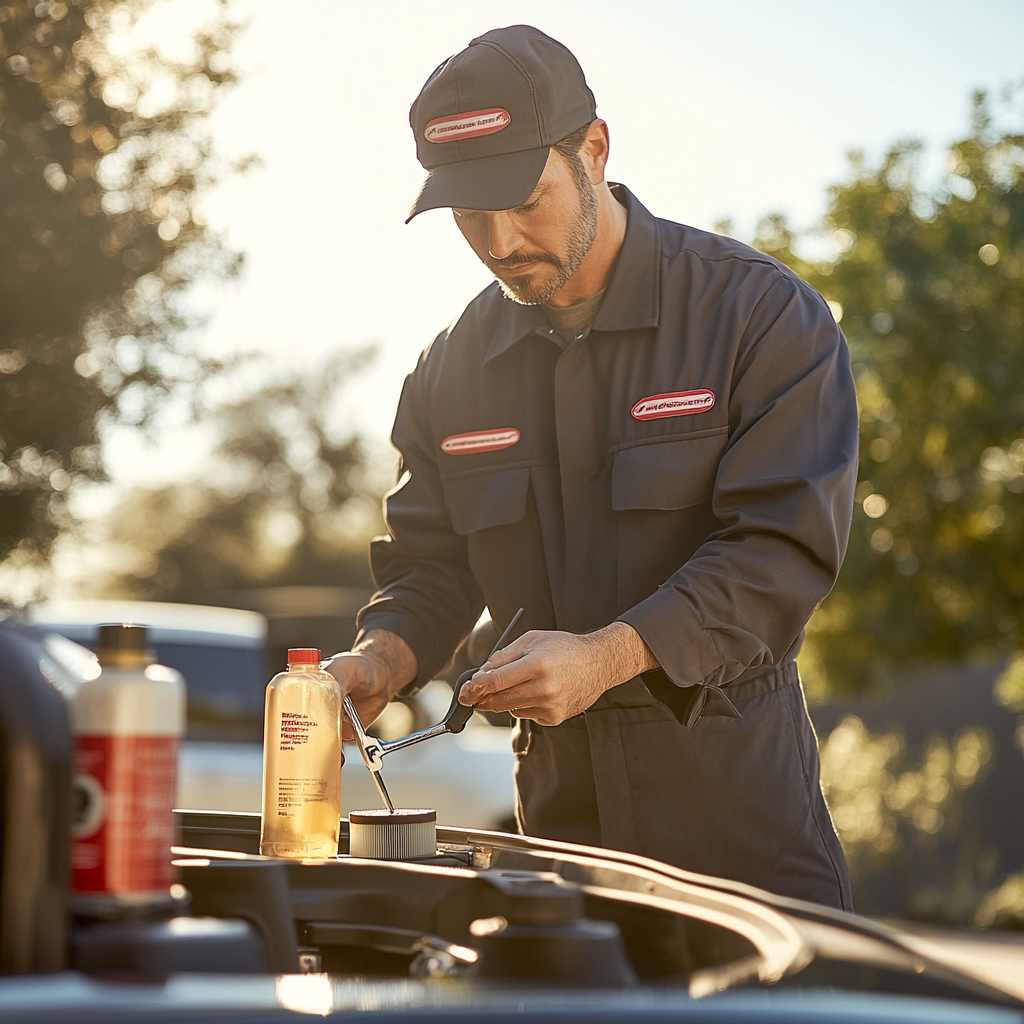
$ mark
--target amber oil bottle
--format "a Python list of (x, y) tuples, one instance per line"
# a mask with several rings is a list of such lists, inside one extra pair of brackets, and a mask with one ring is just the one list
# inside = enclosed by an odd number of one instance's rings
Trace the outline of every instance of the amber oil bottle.
[(297, 859), (334, 857), (338, 853), (342, 771), (341, 722), (342, 697), (340, 685), (332, 675), (319, 669), (321, 654), (319, 649), (289, 649), (287, 671), (278, 674), (268, 683), (265, 706), (262, 813), (260, 851), (262, 855)]

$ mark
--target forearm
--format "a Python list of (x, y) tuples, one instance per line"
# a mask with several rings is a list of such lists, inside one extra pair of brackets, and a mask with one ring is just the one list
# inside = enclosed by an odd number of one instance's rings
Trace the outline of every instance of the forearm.
[(383, 690), (390, 699), (415, 679), (418, 673), (418, 664), (416, 656), (404, 639), (388, 630), (373, 629), (360, 634), (352, 649), (352, 653), (368, 657), (376, 664)]
[(641, 674), (659, 668), (658, 661), (637, 631), (626, 622), (616, 621), (603, 628), (580, 638), (594, 647), (595, 661), (604, 666), (602, 673), (609, 689)]

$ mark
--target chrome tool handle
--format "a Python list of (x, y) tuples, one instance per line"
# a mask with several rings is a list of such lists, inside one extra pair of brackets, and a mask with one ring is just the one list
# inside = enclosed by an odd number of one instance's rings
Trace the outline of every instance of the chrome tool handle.
[[(408, 747), (445, 733), (459, 734), (463, 731), (475, 710), (473, 706), (460, 704), (458, 698), (463, 687), (478, 670), (471, 668), (460, 676), (455, 686), (451, 704), (443, 720), (436, 725), (391, 741), (385, 741), (367, 734), (349, 695), (345, 694), (343, 698), (344, 711), (354, 730), (361, 755), (384, 802), (393, 813), (394, 807), (382, 780), (383, 757), (388, 753)], [(502, 646), (523, 612), (520, 608), (488, 655), (488, 661)], [(325, 670), (333, 659), (330, 659), (319, 666)]]
[(366, 735), (365, 743), (360, 743), (365, 758), (372, 758), (366, 761), (371, 770), (380, 770), (375, 767), (385, 755), (446, 733), (461, 733), (472, 716), (475, 709), (471, 706), (463, 705), (458, 702), (458, 695), (462, 687), (471, 677), (477, 669), (470, 669), (463, 673), (456, 685), (451, 704), (444, 718), (438, 724), (390, 741), (382, 740)]
[(353, 703), (349, 695), (345, 694), (343, 699), (344, 709), (356, 735), (358, 745), (364, 761), (369, 769), (374, 772), (382, 770), (382, 756), (384, 752), (382, 741), (366, 733)]
[[(392, 741), (384, 741), (380, 743), (380, 756), (404, 748), (445, 733), (458, 734), (464, 730), (475, 710), (474, 706), (460, 704), (458, 698), (464, 685), (469, 681), (478, 669), (472, 668), (462, 673), (455, 684), (451, 704), (442, 721), (436, 725)], [(522, 607), (512, 619), (488, 656), (488, 660), (500, 649), (523, 612)]]
[(381, 757), (389, 753), (418, 743), (442, 734), (447, 731), (443, 722), (436, 725), (390, 741), (375, 741), (379, 743)]
[(344, 711), (349, 720), (356, 735), (358, 748), (382, 800), (390, 812), (394, 813), (395, 808), (381, 775), (383, 750), (381, 741), (365, 732), (358, 714), (349, 695), (345, 694), (343, 698)]

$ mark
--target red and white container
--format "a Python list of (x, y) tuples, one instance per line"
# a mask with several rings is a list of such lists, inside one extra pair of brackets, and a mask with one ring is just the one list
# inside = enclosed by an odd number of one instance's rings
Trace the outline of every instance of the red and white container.
[(184, 733), (186, 701), (184, 681), (176, 670), (149, 663), (145, 627), (127, 624), (99, 626), (98, 655), (102, 671), (98, 677), (81, 685), (72, 702), (71, 714), (75, 743), (75, 758), (72, 827), (72, 887), (75, 910), (105, 914), (121, 908), (166, 903), (176, 879), (170, 849), (176, 836), (173, 815), (179, 741)]

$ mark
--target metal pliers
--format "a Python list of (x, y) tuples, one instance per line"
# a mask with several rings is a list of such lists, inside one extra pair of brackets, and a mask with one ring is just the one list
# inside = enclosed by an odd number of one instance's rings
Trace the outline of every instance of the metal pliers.
[[(345, 694), (343, 701), (345, 714), (352, 726), (363, 760), (370, 772), (379, 794), (390, 812), (394, 812), (395, 808), (382, 778), (383, 757), (390, 753), (446, 733), (457, 734), (463, 731), (475, 710), (473, 706), (460, 704), (458, 698), (463, 687), (476, 672), (477, 668), (471, 668), (462, 673), (455, 684), (451, 705), (443, 719), (437, 724), (397, 739), (388, 741), (367, 734), (349, 695)], [(489, 654), (488, 659), (501, 649), (523, 612), (522, 607), (513, 618)]]

